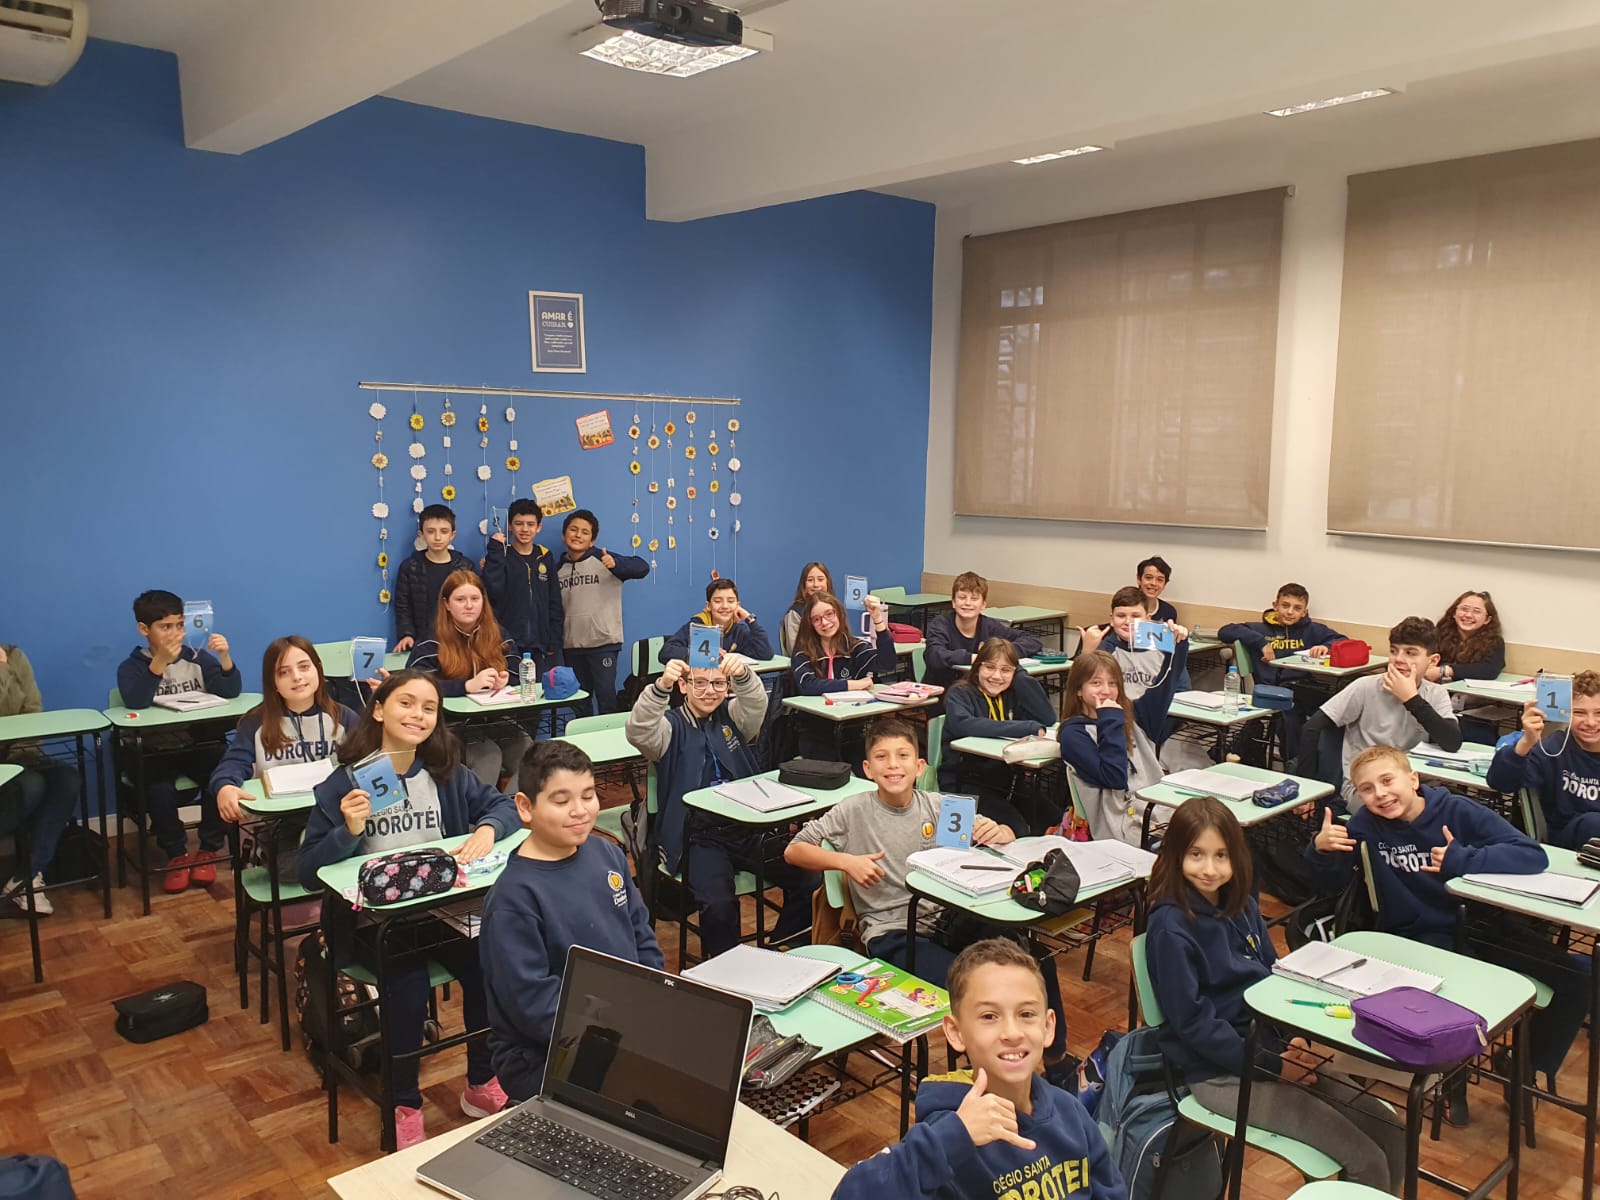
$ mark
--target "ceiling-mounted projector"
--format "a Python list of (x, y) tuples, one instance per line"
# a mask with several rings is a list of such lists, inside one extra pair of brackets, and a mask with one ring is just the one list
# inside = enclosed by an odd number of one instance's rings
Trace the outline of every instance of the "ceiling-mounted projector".
[(712, 46), (741, 45), (743, 40), (743, 21), (736, 11), (700, 0), (596, 0), (603, 23), (614, 28), (633, 31), (641, 35), (693, 46)]

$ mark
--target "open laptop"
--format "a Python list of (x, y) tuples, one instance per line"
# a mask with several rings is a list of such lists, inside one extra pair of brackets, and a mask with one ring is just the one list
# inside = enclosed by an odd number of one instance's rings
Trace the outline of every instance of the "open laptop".
[(569, 951), (540, 1095), (508, 1111), (474, 1138), (462, 1141), (418, 1167), (417, 1179), (462, 1200), (574, 1200), (585, 1195), (617, 1200), (692, 1200), (720, 1178), (725, 1162), (753, 1009), (750, 1000), (576, 946)]

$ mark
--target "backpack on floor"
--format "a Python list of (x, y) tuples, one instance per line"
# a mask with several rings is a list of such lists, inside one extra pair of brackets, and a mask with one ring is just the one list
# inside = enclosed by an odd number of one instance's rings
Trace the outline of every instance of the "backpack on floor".
[(331, 1052), (339, 1055), (353, 1068), (364, 1071), (376, 1070), (379, 1063), (380, 1037), (376, 990), (345, 975), (335, 974), (337, 1018), (327, 1012), (328, 979), (333, 970), (323, 932), (319, 929), (306, 936), (299, 945), (294, 963), (295, 1003), (303, 1045), (314, 1066), (322, 1073), (324, 1056)]
[(1167, 1089), (1165, 1069), (1155, 1028), (1143, 1027), (1132, 1031), (1114, 1045), (1106, 1062), (1105, 1081), (1096, 1116), (1114, 1162), (1124, 1179), (1129, 1200), (1150, 1200), (1158, 1172), (1166, 1162), (1162, 1200), (1214, 1200), (1223, 1190), (1223, 1156), (1221, 1142), (1207, 1130), (1191, 1128), (1185, 1132), (1185, 1144), (1169, 1151), (1168, 1143), (1179, 1115)]
[(15, 1154), (0, 1158), (0, 1200), (75, 1200), (76, 1195), (71, 1184), (68, 1169), (62, 1162), (52, 1157), (37, 1155)]

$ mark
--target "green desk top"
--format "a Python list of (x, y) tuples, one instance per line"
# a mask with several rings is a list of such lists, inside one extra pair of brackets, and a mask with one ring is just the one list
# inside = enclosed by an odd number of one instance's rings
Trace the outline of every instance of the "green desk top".
[(1069, 615), (1067, 610), (1019, 605), (984, 609), (983, 615), (1014, 625), (1022, 622), (1056, 620), (1065, 621)]
[[(1040, 662), (1036, 659), (1030, 660), (1023, 660), (1022, 666), (1025, 673), (1030, 676), (1042, 676), (1054, 674), (1063, 674), (1070, 671), (1073, 662), (1070, 658), (1063, 662), (1055, 663)], [(964, 673), (970, 670), (971, 663), (964, 663), (955, 665), (954, 670), (959, 673)]]
[(13, 764), (0, 764), (0, 786), (8, 783), (22, 773), (23, 768)]
[(449, 714), (473, 716), (506, 712), (522, 712), (573, 704), (589, 699), (589, 694), (581, 689), (563, 700), (550, 700), (543, 697), (541, 688), (541, 695), (532, 701), (524, 702), (520, 700), (489, 705), (484, 705), (466, 696), (444, 697), (443, 708)]
[[(1408, 759), (1412, 767), (1422, 778), (1443, 781), (1455, 786), (1480, 791), (1490, 791), (1483, 776), (1458, 767), (1429, 765), (1429, 756), (1408, 752)], [(1462, 743), (1461, 752), (1472, 750), (1482, 751), (1492, 748), (1474, 743)]]
[(1224, 645), (1217, 638), (1198, 634), (1191, 630), (1189, 641), (1191, 657), (1199, 653), (1219, 649)]
[[(842, 786), (835, 789), (816, 789), (795, 785), (784, 785), (812, 797), (815, 803), (764, 813), (720, 795), (712, 788), (697, 789), (685, 794), (683, 800), (687, 806), (736, 823), (758, 826), (775, 825), (798, 819), (807, 819), (829, 810), (846, 797), (873, 790), (873, 784), (853, 776)], [(777, 782), (780, 771), (774, 770), (754, 776), (764, 782)]]
[[(1440, 976), (1445, 981), (1439, 994), (1479, 1013), (1487, 1023), (1492, 1035), (1532, 1003), (1535, 989), (1531, 981), (1514, 971), (1394, 935), (1374, 931), (1350, 932), (1334, 939), (1333, 945)], [(1354, 1020), (1329, 1016), (1321, 1008), (1290, 1004), (1289, 999), (1308, 999), (1344, 1003), (1343, 998), (1274, 973), (1247, 989), (1244, 997), (1252, 1010), (1279, 1025), (1302, 1031), (1325, 1046), (1348, 1050), (1375, 1061), (1390, 1061), (1354, 1037)]]
[[(368, 911), (387, 913), (409, 908), (435, 906), (486, 891), (498, 878), (504, 867), (497, 871), (470, 875), (465, 886), (454, 887), (447, 893), (388, 904)], [(394, 851), (386, 851), (379, 854), (363, 857), (355, 857), (323, 867), (318, 872), (319, 881), (332, 893), (342, 897), (345, 890), (357, 887), (361, 865), (371, 858), (378, 858)], [(526, 829), (519, 829), (494, 844), (494, 849), (512, 851), (528, 836)], [(465, 836), (432, 840), (417, 845), (437, 845), (449, 850), (465, 841)]]
[(1247, 703), (1242, 699), (1236, 716), (1227, 717), (1221, 709), (1210, 709), (1175, 700), (1169, 707), (1169, 716), (1179, 720), (1218, 727), (1231, 727), (1252, 721), (1271, 717), (1273, 710), (1256, 707)]
[(925, 707), (938, 703), (939, 698), (935, 697), (908, 704), (894, 703), (875, 700), (859, 703), (828, 705), (823, 696), (785, 697), (783, 704), (800, 712), (826, 720), (837, 722), (844, 722), (884, 715), (892, 712)]
[[(1268, 808), (1259, 807), (1249, 800), (1236, 800), (1217, 797), (1234, 815), (1242, 827), (1257, 824), (1303, 805), (1332, 795), (1335, 789), (1320, 781), (1238, 763), (1222, 763), (1206, 768), (1207, 772), (1270, 784), (1289, 777), (1299, 784), (1299, 795), (1293, 800)], [(1158, 783), (1137, 791), (1137, 795), (1148, 802), (1165, 807), (1177, 808), (1193, 797), (1189, 791), (1163, 783)]]
[(618, 728), (564, 735), (562, 740), (582, 749), (597, 766), (642, 757), (637, 749), (628, 742), (623, 728)]
[[(317, 648), (325, 676), (328, 680), (353, 678), (353, 661), (350, 640), (340, 642), (318, 643)], [(407, 652), (390, 652), (385, 655), (383, 667), (391, 674), (404, 669), (409, 656)]]
[[(917, 869), (907, 873), (906, 889), (922, 899), (961, 910), (997, 924), (1024, 925), (1037, 923), (1043, 925), (1070, 918), (1072, 914), (1061, 916), (1046, 916), (1011, 899), (1005, 890), (983, 897), (969, 895)], [(1141, 884), (1149, 876), (1137, 876), (1084, 890), (1078, 895), (1077, 904), (1081, 906), (1101, 896)], [(1005, 862), (996, 854), (997, 861)]]
[(899, 657), (907, 657), (913, 654), (920, 649), (925, 649), (925, 641), (919, 641), (915, 642), (895, 642), (896, 654)]
[(1388, 660), (1387, 655), (1371, 654), (1366, 664), (1353, 667), (1333, 667), (1325, 660), (1308, 659), (1301, 654), (1275, 657), (1269, 665), (1276, 668), (1313, 675), (1335, 678), (1352, 677), (1376, 672), (1384, 667)]
[(265, 793), (262, 781), (258, 779), (244, 781), (241, 787), (248, 797), (240, 805), (243, 810), (254, 816), (265, 817), (308, 811), (316, 804), (313, 792), (297, 792), (268, 797)]
[(257, 693), (243, 693), (239, 696), (223, 705), (184, 713), (175, 712), (155, 705), (143, 709), (111, 708), (104, 710), (104, 716), (118, 729), (142, 729), (185, 725), (223, 720), (238, 720), (261, 702), (262, 696)]
[[(1459, 876), (1446, 882), (1447, 890), (1453, 895), (1508, 911), (1526, 915), (1591, 934), (1600, 934), (1600, 892), (1581, 907), (1532, 896), (1526, 896), (1469, 882)], [(1557, 873), (1589, 879), (1600, 877), (1600, 873), (1580, 865), (1574, 851), (1546, 844), (1544, 848), (1549, 861), (1548, 869)]]
[(109, 727), (105, 714), (90, 709), (68, 709), (0, 717), (0, 742), (58, 737), (98, 731)]
[[(818, 1048), (818, 1058), (823, 1058), (875, 1038), (878, 1034), (872, 1028), (814, 1000), (808, 995), (796, 1001), (786, 1009), (767, 1014), (781, 1036), (799, 1035)], [(790, 954), (826, 961), (848, 970), (870, 960), (852, 949), (839, 946), (807, 946), (789, 950)]]
[(891, 598), (886, 601), (890, 608), (906, 608), (929, 607), (939, 604), (949, 605), (952, 599), (948, 594), (926, 593), (907, 593), (897, 598)]
[(790, 667), (791, 661), (789, 657), (782, 655), (776, 655), (768, 659), (750, 661), (750, 667), (756, 674), (767, 674), (779, 672), (786, 670)]
[[(955, 751), (1002, 762), (1005, 748), (1011, 744), (1012, 738), (970, 736), (951, 741), (950, 748)], [(1026, 769), (1035, 769), (1060, 760), (1059, 755), (1027, 759), (1011, 764)], [(1058, 724), (1046, 728), (1046, 736), (1055, 737), (1059, 729)]]
[[(1489, 686), (1490, 680), (1456, 680), (1444, 685), (1448, 692), (1465, 697), (1511, 705), (1519, 708), (1534, 697), (1533, 690), (1526, 688), (1519, 692)], [(1502, 672), (1494, 682), (1500, 684), (1520, 684), (1529, 681), (1530, 675)]]

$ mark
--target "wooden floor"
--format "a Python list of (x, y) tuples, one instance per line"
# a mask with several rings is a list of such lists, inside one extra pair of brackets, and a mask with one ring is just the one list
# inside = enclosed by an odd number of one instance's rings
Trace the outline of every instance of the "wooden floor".
[[(378, 1155), (376, 1110), (358, 1095), (343, 1093), (340, 1144), (327, 1144), (324, 1096), (303, 1051), (280, 1052), (276, 1025), (260, 1026), (255, 1011), (241, 1012), (232, 962), (232, 879), (225, 869), (211, 889), (155, 898), (152, 916), (140, 919), (134, 889), (117, 892), (114, 920), (103, 920), (98, 895), (86, 889), (52, 893), (58, 914), (43, 921), (46, 983), (32, 985), (25, 924), (0, 921), (0, 1152), (47, 1152), (67, 1162), (80, 1198), (183, 1200), (189, 1197), (330, 1197), (326, 1178)], [(1082, 955), (1073, 954), (1061, 966), (1073, 1050), (1087, 1052), (1104, 1029), (1125, 1023), (1127, 975), (1126, 933), (1102, 945), (1091, 984), (1081, 982)], [(182, 978), (199, 981), (209, 990), (211, 1020), (195, 1031), (144, 1046), (124, 1042), (113, 1031), (112, 999)], [(897, 1136), (896, 1095), (885, 1088), (817, 1118), (811, 1126), (812, 1144), (844, 1163), (872, 1154)], [(1545, 1107), (1539, 1112), (1539, 1147), (1523, 1155), (1523, 1197), (1579, 1197), (1582, 1127), (1577, 1117)], [(1472, 1089), (1472, 1126), (1423, 1143), (1423, 1164), (1464, 1178), (1498, 1155), (1505, 1137), (1505, 1108), (1495, 1088)], [(457, 1106), (465, 1053), (457, 1050), (429, 1059), (423, 1074), (428, 1128), (436, 1133), (464, 1120)], [(1245, 1194), (1264, 1200), (1286, 1197), (1300, 1178), (1274, 1158), (1252, 1157)], [(1582, 1094), (1582, 1039), (1561, 1082), (1564, 1094)], [(676, 956), (676, 929), (660, 928), (670, 968)], [(447, 1028), (459, 1028), (459, 1005), (450, 1004), (444, 1014)], [(943, 1045), (934, 1046), (933, 1063), (944, 1062)]]

